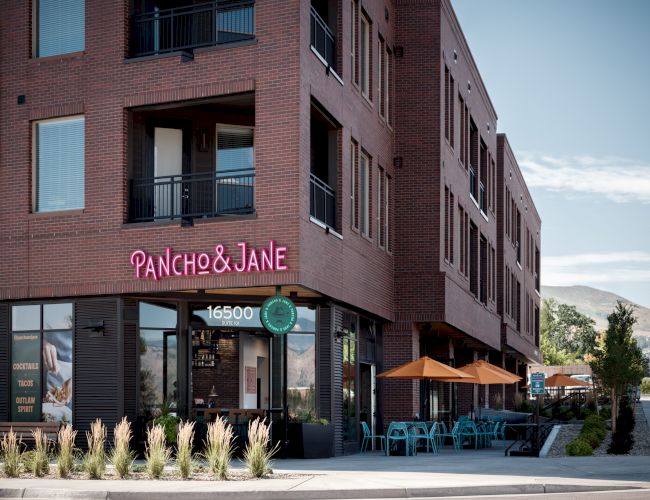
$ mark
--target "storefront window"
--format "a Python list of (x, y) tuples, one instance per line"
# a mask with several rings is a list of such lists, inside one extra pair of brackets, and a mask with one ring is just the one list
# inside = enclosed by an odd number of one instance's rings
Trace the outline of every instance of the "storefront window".
[(72, 422), (73, 385), (73, 310), (72, 303), (12, 306), (12, 421), (39, 421)]
[(163, 406), (167, 405), (174, 412), (177, 408), (178, 390), (177, 363), (177, 317), (175, 304), (154, 304), (141, 302), (139, 309), (140, 318), (139, 339), (140, 361), (139, 370), (140, 384), (139, 414), (147, 419), (157, 416), (162, 410)]
[(316, 334), (302, 333), (304, 334), (287, 334), (287, 400), (290, 418), (305, 421), (316, 419), (315, 396), (315, 373), (316, 367), (315, 350)]
[(353, 441), (357, 439), (358, 417), (356, 411), (356, 372), (357, 350), (357, 325), (356, 316), (349, 314), (344, 314), (344, 332), (346, 334), (342, 337), (343, 363), (343, 426), (344, 440), (348, 440)]

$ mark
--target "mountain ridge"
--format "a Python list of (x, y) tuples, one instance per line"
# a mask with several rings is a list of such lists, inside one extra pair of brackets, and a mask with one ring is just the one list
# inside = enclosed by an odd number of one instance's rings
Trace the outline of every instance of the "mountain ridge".
[(635, 314), (638, 320), (634, 328), (634, 336), (650, 336), (650, 309), (638, 304), (612, 292), (582, 285), (573, 286), (541, 286), (541, 295), (543, 299), (554, 298), (557, 302), (575, 306), (578, 311), (594, 319), (597, 331), (607, 329), (607, 315), (611, 313), (615, 307), (618, 300), (627, 304), (631, 304), (636, 307)]

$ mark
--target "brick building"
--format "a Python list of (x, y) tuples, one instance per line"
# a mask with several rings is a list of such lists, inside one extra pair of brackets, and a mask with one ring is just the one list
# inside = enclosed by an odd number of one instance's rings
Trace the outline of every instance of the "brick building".
[[(386, 381), (376, 392), (374, 374), (425, 353), (458, 366), (480, 357), (505, 366), (535, 358), (514, 340), (502, 318), (501, 212), (503, 184), (494, 110), (449, 1), (286, 0), (281, 2), (219, 0), (207, 3), (184, 0), (33, 0), (4, 2), (0, 34), (0, 166), (0, 251), (3, 257), (0, 291), (0, 388), (0, 420), (69, 420), (83, 432), (97, 416), (111, 426), (125, 414), (141, 429), (165, 404), (183, 417), (267, 411), (281, 437), (287, 414), (301, 421), (316, 416), (333, 422), (335, 454), (358, 450), (360, 418), (379, 431), (389, 420), (421, 413), (447, 419), (487, 400), (488, 392), (475, 387)], [(288, 335), (271, 335), (259, 320), (262, 303), (279, 292), (296, 304), (297, 324)], [(535, 287), (522, 276), (521, 302)], [(529, 223), (539, 243), (539, 218)], [(528, 194), (519, 175), (516, 193)]]

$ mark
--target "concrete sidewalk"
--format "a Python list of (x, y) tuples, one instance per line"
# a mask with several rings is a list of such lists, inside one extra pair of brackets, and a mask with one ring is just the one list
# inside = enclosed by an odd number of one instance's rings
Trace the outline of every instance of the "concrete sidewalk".
[(448, 449), (437, 455), (422, 453), (415, 457), (386, 457), (379, 453), (373, 453), (323, 460), (276, 460), (275, 472), (299, 475), (293, 478), (220, 482), (216, 481), (82, 480), (0, 479), (0, 497), (95, 498), (122, 500), (153, 498), (164, 500), (182, 496), (186, 500), (201, 500), (214, 497), (216, 492), (220, 498), (274, 500), (360, 498), (396, 498), (499, 494), (523, 494), (641, 488), (650, 489), (650, 457), (613, 456), (601, 457), (573, 457), (549, 459), (504, 457), (502, 446), (490, 449), (456, 451)]

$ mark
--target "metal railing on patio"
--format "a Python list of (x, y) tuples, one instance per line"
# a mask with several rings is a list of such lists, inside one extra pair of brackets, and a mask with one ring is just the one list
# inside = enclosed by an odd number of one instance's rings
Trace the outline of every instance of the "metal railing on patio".
[(239, 214), (249, 214), (254, 212), (254, 186), (255, 172), (249, 169), (241, 169), (219, 172), (198, 173), (130, 179), (129, 222), (140, 222), (187, 218), (200, 218)]
[(336, 70), (336, 39), (334, 34), (327, 24), (312, 5), (311, 10), (311, 45), (320, 55), (335, 72)]
[(310, 215), (322, 222), (332, 229), (336, 229), (336, 193), (330, 186), (313, 174), (310, 174)]
[(255, 0), (215, 0), (211, 2), (136, 14), (131, 16), (130, 57), (136, 57), (154, 55), (252, 39), (255, 37)]

